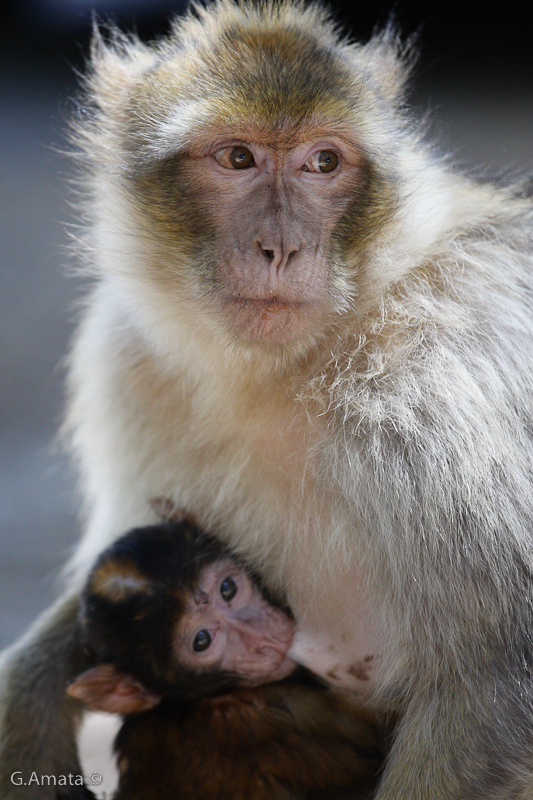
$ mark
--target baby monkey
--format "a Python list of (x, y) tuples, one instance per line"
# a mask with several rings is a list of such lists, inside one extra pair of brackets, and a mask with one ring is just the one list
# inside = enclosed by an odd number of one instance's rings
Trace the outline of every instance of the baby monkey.
[(82, 597), (81, 616), (86, 645), (95, 665), (80, 675), (68, 688), (68, 692), (91, 708), (127, 715), (115, 742), (121, 780), (114, 800), (267, 800), (328, 800), (369, 797), (383, 759), (381, 726), (351, 709), (287, 656), (296, 626), (289, 609), (269, 596), (257, 576), (212, 537), (201, 530), (190, 517), (130, 531), (104, 552), (93, 568)]

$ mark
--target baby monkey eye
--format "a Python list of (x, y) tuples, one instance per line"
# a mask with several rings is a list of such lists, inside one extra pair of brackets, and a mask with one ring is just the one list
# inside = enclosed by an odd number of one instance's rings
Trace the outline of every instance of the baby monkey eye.
[(237, 586), (235, 581), (230, 577), (226, 577), (223, 581), (220, 586), (220, 593), (222, 598), (227, 602), (229, 602), (236, 595), (237, 591)]
[(210, 645), (212, 641), (212, 637), (208, 630), (202, 629), (196, 635), (193, 642), (193, 650), (196, 652), (201, 652), (206, 650)]
[(249, 149), (243, 146), (236, 146), (231, 149), (229, 148), (223, 148), (215, 154), (215, 158), (220, 165), (229, 169), (247, 169), (254, 166), (254, 159), (252, 154)]

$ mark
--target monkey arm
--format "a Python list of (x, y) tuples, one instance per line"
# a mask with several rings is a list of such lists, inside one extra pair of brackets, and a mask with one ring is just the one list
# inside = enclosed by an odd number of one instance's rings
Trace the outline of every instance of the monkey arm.
[[(492, 669), (467, 681), (460, 674), (448, 675), (447, 684), (428, 683), (426, 692), (419, 695), (409, 708), (401, 723), (375, 800), (439, 800), (446, 798), (492, 799), (531, 798), (531, 785), (527, 781), (532, 772), (528, 740), (531, 736), (531, 708), (523, 696), (518, 699), (515, 688), (519, 676), (506, 675), (494, 665)], [(492, 691), (491, 701), (486, 701)]]
[[(443, 510), (433, 509), (435, 518), (441, 520), (431, 530), (428, 516), (425, 525), (410, 532), (420, 539), (417, 553), (412, 538), (411, 566), (406, 552), (402, 568), (398, 557), (396, 577), (405, 575), (403, 587), (389, 596), (388, 615), (397, 622), (396, 631), (407, 642), (408, 655), (391, 667), (392, 679), (383, 687), (386, 695), (401, 686), (400, 693), (406, 699), (405, 711), (375, 800), (451, 800), (456, 798), (477, 800), (514, 798), (531, 769), (530, 743), (533, 732), (530, 629), (532, 617), (530, 588), (526, 588), (529, 561), (519, 546), (513, 547), (501, 517), (499, 534), (506, 540), (497, 545), (497, 530), (483, 530), (483, 523), (465, 501), (460, 513), (448, 517), (449, 527), (446, 531)], [(519, 521), (517, 504), (507, 497), (506, 508)], [(447, 536), (457, 535), (454, 552), (450, 542), (436, 539), (445, 532)], [(397, 615), (400, 605), (406, 613), (402, 621)], [(418, 561), (424, 551), (426, 556), (425, 567)], [(398, 524), (401, 513), (390, 518)]]
[[(423, 346), (415, 346), (392, 380), (386, 375), (351, 392), (349, 434), (345, 423), (334, 460), (336, 477), (350, 503), (359, 534), (371, 552), (381, 555), (374, 562), (376, 584), (383, 598), (384, 616), (390, 623), (390, 653), (399, 641), (401, 658), (389, 665), (385, 691), (398, 692), (406, 701), (406, 708), (376, 800), (417, 800), (421, 798), (509, 798), (530, 765), (525, 755), (533, 733), (531, 706), (531, 627), (533, 616), (531, 582), (532, 458), (530, 402), (524, 386), (512, 374), (517, 333), (504, 291), (490, 300), (490, 284), (478, 285), (478, 298), (486, 291), (484, 308), (455, 330), (433, 320), (422, 332)], [(446, 319), (458, 318), (448, 297)], [(520, 357), (530, 358), (525, 343)]]
[[(67, 683), (84, 667), (85, 661), (78, 639), (78, 597), (69, 595), (56, 603), (41, 617), (23, 640), (4, 654), (2, 665), (0, 735), (0, 795), (3, 800), (79, 800), (91, 798), (93, 794), (83, 786), (53, 786), (54, 780), (41, 779), (42, 775), (55, 776), (59, 785), (59, 776), (81, 775), (74, 735), (81, 716), (81, 705), (66, 694)], [(24, 781), (29, 785), (17, 785), (10, 777), (17, 772), (16, 781)], [(30, 782), (33, 772), (38, 777)]]

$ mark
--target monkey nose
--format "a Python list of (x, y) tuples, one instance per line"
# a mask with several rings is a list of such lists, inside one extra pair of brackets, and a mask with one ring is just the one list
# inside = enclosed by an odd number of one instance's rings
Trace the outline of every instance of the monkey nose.
[(287, 268), (292, 259), (301, 248), (295, 245), (286, 245), (282, 242), (278, 243), (274, 243), (266, 241), (257, 240), (256, 244), (264, 264), (270, 269), (277, 271), (281, 271)]
[(275, 251), (272, 249), (264, 248), (259, 242), (258, 245), (261, 253), (263, 254), (267, 261), (273, 261), (275, 257)]
[(274, 652), (287, 651), (288, 645), (284, 647), (285, 642), (280, 642), (272, 633), (265, 624), (258, 624), (254, 626), (247, 622), (241, 623), (238, 621), (233, 621), (233, 629), (235, 637), (246, 650), (251, 653), (253, 652), (258, 653), (268, 650)]

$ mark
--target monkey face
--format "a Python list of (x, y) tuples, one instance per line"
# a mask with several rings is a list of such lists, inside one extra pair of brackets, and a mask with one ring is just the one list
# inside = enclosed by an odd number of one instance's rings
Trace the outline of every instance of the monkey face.
[(340, 276), (332, 260), (331, 246), (332, 236), (351, 198), (363, 188), (366, 179), (361, 152), (351, 139), (325, 127), (301, 126), (296, 132), (281, 134), (272, 130), (270, 134), (251, 128), (237, 132), (211, 130), (199, 137), (182, 162), (181, 179), (201, 197), (204, 211), (211, 223), (211, 255), (204, 266), (204, 285), (208, 298), (208, 307), (218, 319), (222, 318), (228, 330), (242, 340), (254, 342), (286, 343), (323, 328), (328, 317), (337, 309), (336, 288)]
[(269, 603), (254, 584), (244, 569), (231, 559), (221, 559), (203, 568), (197, 587), (190, 597), (185, 611), (178, 624), (174, 642), (176, 662), (195, 672), (216, 671), (236, 674), (244, 685), (256, 685), (285, 677), (296, 668), (296, 664), (286, 656), (294, 634), (294, 622), (285, 612)]
[(176, 340), (201, 343), (203, 356), (208, 342), (222, 343), (223, 352), (256, 353), (287, 357), (307, 355), (314, 346), (334, 337), (368, 286), (366, 250), (383, 231), (396, 202), (393, 150), (397, 147), (396, 129), (384, 121), (389, 113), (380, 93), (388, 90), (393, 62), (386, 52), (344, 49), (309, 10), (304, 24), (295, 24), (290, 7), (280, 6), (279, 14), (287, 23), (279, 37), (280, 21), (258, 18), (248, 25), (235, 5), (217, 6), (223, 19), (214, 41), (209, 40), (202, 15), (191, 17), (152, 53), (149, 48), (101, 50), (94, 62), (93, 99), (99, 110), (90, 140), (82, 130), (82, 147), (100, 142), (93, 156), (100, 196), (97, 225), (99, 241), (103, 243), (105, 270), (141, 311), (139, 318), (146, 331), (173, 348)]

